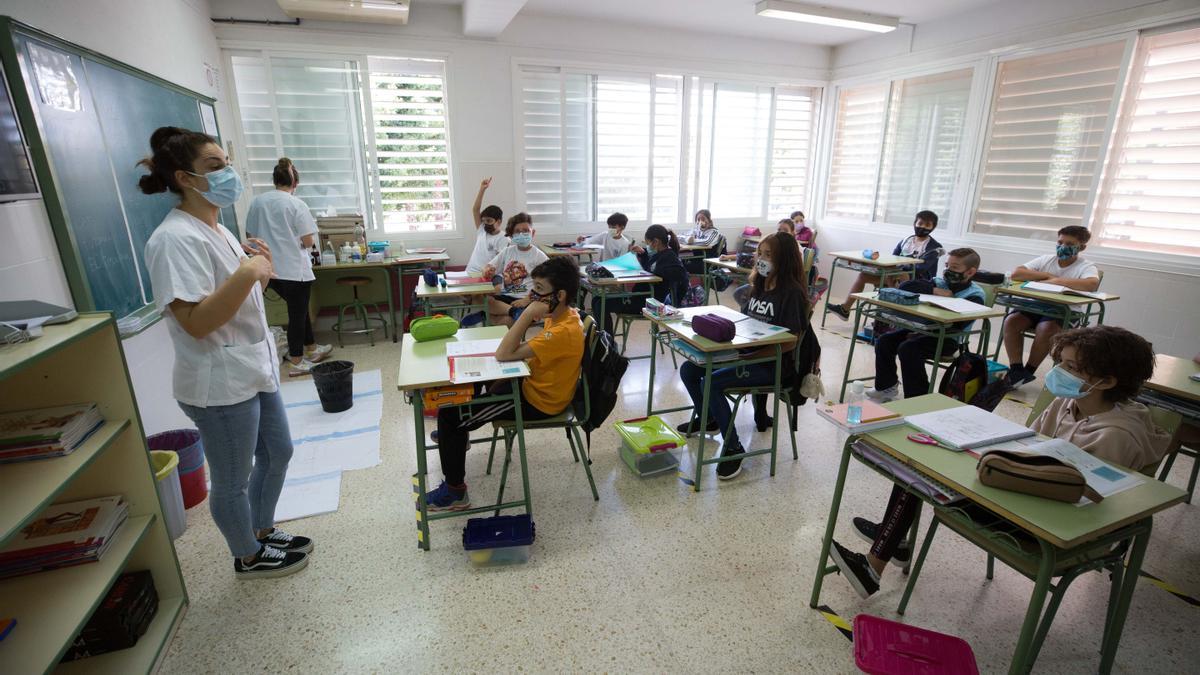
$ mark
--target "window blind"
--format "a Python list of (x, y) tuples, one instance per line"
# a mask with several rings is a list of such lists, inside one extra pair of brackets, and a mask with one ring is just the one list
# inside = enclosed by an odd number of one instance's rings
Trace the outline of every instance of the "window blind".
[(1126, 42), (1121, 41), (1011, 60), (1000, 64), (993, 98), (992, 115), (971, 230), (981, 233), (1052, 239), (1059, 228), (1069, 225), (1083, 225), (1084, 212), (1091, 193), (1109, 113), (1120, 74)]
[(649, 194), (650, 166), (649, 158), (653, 119), (651, 104), (651, 77), (594, 76), (593, 80), (595, 140), (595, 181), (596, 211), (591, 219), (599, 221), (616, 211), (624, 213), (632, 220), (646, 220)]
[(652, 153), (653, 170), (651, 222), (672, 224), (679, 220), (678, 205), (681, 176), (680, 171), (683, 146), (682, 133), (682, 101), (684, 87), (682, 75), (655, 75), (655, 82), (653, 148)]
[(839, 94), (834, 125), (833, 149), (829, 169), (829, 181), (825, 210), (827, 215), (868, 220), (872, 213), (873, 199), (883, 133), (888, 84), (884, 83), (842, 90)]
[(1104, 245), (1200, 256), (1200, 78), (1200, 28), (1146, 37), (1139, 44), (1116, 135), (1113, 141), (1103, 186), (1093, 217), (1093, 232)]
[(711, 140), (711, 155), (709, 159), (708, 209), (723, 218), (763, 216), (764, 197), (768, 153), (772, 93), (770, 87), (721, 82), (715, 84), (712, 105), (711, 129), (703, 131)]
[(774, 105), (770, 181), (766, 216), (772, 218), (786, 218), (792, 211), (803, 210), (807, 199), (807, 188), (811, 158), (819, 90), (811, 88), (777, 87), (775, 91)]

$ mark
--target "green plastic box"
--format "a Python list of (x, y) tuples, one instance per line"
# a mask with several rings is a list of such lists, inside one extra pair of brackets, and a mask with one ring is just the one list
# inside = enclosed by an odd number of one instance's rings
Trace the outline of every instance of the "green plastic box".
[(679, 461), (676, 455), (671, 451), (685, 446), (687, 440), (657, 416), (627, 420), (616, 425), (617, 429), (623, 440), (620, 450), (621, 457), (633, 472), (642, 477), (650, 476), (677, 469)]

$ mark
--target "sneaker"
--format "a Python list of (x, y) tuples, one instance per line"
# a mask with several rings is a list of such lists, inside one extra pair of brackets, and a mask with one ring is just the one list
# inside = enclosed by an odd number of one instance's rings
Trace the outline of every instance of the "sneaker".
[(866, 392), (867, 397), (873, 401), (880, 403), (884, 403), (892, 401), (899, 398), (899, 384), (884, 389), (868, 388)]
[(433, 443), (437, 444), (439, 435), (437, 430), (436, 429), (430, 432), (430, 437)]
[(428, 512), (449, 511), (461, 511), (471, 507), (468, 493), (465, 489), (460, 493), (452, 490), (444, 480), (438, 487), (425, 495)]
[(464, 328), (474, 326), (483, 322), (485, 317), (484, 312), (475, 312), (464, 317), (460, 323), (460, 326)]
[[(720, 480), (729, 480), (734, 478), (740, 474), (742, 461), (740, 458), (732, 461), (725, 461), (718, 464), (716, 469), (717, 475)], [(731, 457), (744, 454), (744, 449), (738, 444), (723, 449), (722, 454), (722, 458)]]
[(240, 579), (271, 578), (286, 576), (302, 570), (308, 563), (308, 554), (299, 552), (284, 552), (269, 546), (263, 545), (250, 563), (246, 563), (239, 557), (234, 560), (235, 576)]
[(293, 377), (302, 376), (311, 374), (311, 370), (316, 364), (307, 358), (302, 358), (301, 363), (294, 363), (289, 360), (287, 363), (288, 376)]
[[(855, 531), (859, 537), (870, 544), (874, 544), (879, 529), (879, 525), (860, 517), (856, 517), (852, 520)], [(911, 557), (911, 553), (907, 541), (902, 541), (893, 556), (889, 562), (894, 565), (902, 567), (907, 565)]]
[[(700, 434), (699, 423), (699, 418), (693, 417), (687, 423), (681, 424), (676, 427), (678, 432), (686, 437), (694, 436)], [(712, 433), (718, 431), (717, 422), (710, 415), (704, 432)]]
[(835, 563), (845, 578), (860, 596), (861, 598), (866, 599), (879, 590), (879, 577), (868, 562), (866, 556), (852, 551), (833, 541), (829, 552)]
[(1036, 379), (1034, 371), (1023, 365), (1011, 366), (1008, 375), (1010, 385), (1014, 388), (1016, 388), (1033, 381)]
[(828, 305), (828, 311), (836, 315), (846, 321), (850, 321), (850, 311), (841, 305)]
[(266, 536), (258, 539), (259, 543), (276, 549), (286, 553), (294, 552), (305, 553), (309, 553), (313, 550), (314, 546), (312, 539), (305, 537), (292, 535), (277, 528), (273, 528), (272, 532)]
[(329, 356), (332, 350), (332, 345), (326, 344), (316, 344), (312, 350), (306, 350), (305, 357), (314, 364), (323, 360)]

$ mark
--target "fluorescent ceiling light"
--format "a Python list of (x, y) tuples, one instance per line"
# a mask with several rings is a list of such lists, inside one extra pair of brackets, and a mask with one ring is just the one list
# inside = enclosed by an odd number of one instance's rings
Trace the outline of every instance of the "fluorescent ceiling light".
[(760, 16), (824, 25), (885, 33), (895, 30), (899, 24), (900, 18), (782, 0), (762, 0), (756, 4), (756, 13)]

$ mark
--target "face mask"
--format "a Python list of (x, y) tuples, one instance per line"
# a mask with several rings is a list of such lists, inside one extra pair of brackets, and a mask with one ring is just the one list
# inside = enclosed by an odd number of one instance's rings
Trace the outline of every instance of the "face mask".
[(203, 177), (208, 181), (209, 191), (201, 191), (193, 187), (205, 199), (218, 208), (225, 208), (233, 205), (242, 194), (243, 188), (240, 178), (233, 166), (229, 165), (222, 169), (204, 174), (189, 172), (192, 176)]
[(620, 229), (616, 228), (608, 228), (608, 232), (611, 238), (616, 239), (620, 238), (622, 233)]
[(551, 313), (555, 310), (560, 303), (560, 302), (557, 296), (557, 290), (553, 291), (549, 294), (543, 295), (531, 290), (529, 294), (532, 301), (545, 301), (548, 303)]
[(496, 234), (497, 228), (495, 223), (484, 223), (484, 228), (487, 234), (492, 235)]
[(773, 269), (772, 263), (767, 260), (761, 259), (756, 262), (756, 270), (759, 275), (765, 277), (770, 275)]
[(1067, 260), (1077, 255), (1079, 251), (1079, 247), (1075, 245), (1057, 245), (1056, 250), (1057, 258), (1061, 260)]
[(532, 241), (532, 233), (526, 232), (515, 233), (512, 238), (513, 243), (520, 247), (527, 247), (531, 245)]
[(920, 238), (928, 237), (931, 233), (933, 229), (914, 226), (914, 235)]
[(956, 286), (964, 284), (968, 279), (964, 273), (948, 269), (943, 272), (943, 278), (949, 286)]
[(1087, 391), (1083, 390), (1084, 381), (1064, 369), (1059, 365), (1055, 365), (1046, 376), (1045, 383), (1046, 389), (1057, 397), (1071, 399), (1078, 399), (1088, 395), (1093, 387), (1089, 387)]

